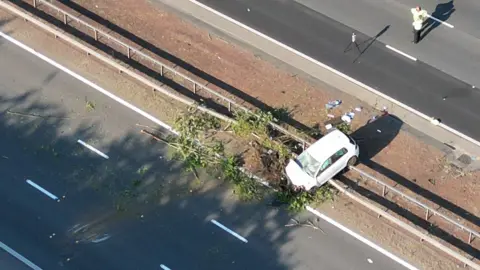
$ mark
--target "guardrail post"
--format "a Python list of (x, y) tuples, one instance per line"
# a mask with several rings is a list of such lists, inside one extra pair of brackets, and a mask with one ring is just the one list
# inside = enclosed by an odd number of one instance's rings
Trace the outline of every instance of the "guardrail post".
[(98, 33), (96, 29), (94, 29), (94, 37), (95, 41), (98, 41)]
[(193, 82), (193, 91), (195, 95), (197, 90), (196, 84), (197, 83)]
[(163, 76), (164, 75), (163, 72), (163, 68), (164, 70), (163, 65), (161, 65), (160, 71), (160, 75)]
[(428, 222), (429, 214), (429, 210), (427, 207), (426, 212), (426, 218), (425, 218)]
[(231, 112), (231, 103), (229, 100), (228, 107), (228, 111)]
[(127, 47), (127, 56), (130, 60), (131, 54), (131, 52), (130, 47)]
[(36, 2), (36, 0), (33, 0), (33, 7), (36, 8), (37, 7)]
[(472, 232), (469, 232), (468, 244), (471, 244), (472, 238)]
[(64, 24), (67, 25), (67, 14), (64, 14)]
[(386, 186), (384, 185), (383, 184), (382, 193), (382, 197), (385, 197)]

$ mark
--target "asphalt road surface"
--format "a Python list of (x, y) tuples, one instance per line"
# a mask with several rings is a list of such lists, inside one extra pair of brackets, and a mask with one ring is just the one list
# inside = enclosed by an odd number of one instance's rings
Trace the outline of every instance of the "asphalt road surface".
[[(257, 1), (253, 0), (200, 0), (206, 5), (265, 34), (362, 82), (428, 115), (438, 118), (447, 125), (475, 139), (480, 140), (480, 126), (475, 125), (480, 119), (480, 91), (471, 87), (475, 83), (480, 85), (480, 60), (479, 41), (475, 36), (478, 28), (466, 26), (473, 24), (471, 20), (456, 18), (460, 25), (465, 25), (465, 31), (438, 26), (434, 29), (417, 45), (411, 44), (412, 36), (410, 8), (411, 3), (390, 1), (307, 0), (288, 1), (268, 0)], [(386, 44), (420, 59), (415, 62), (387, 48)], [(358, 47), (349, 47), (353, 31), (357, 36)], [(465, 8), (463, 4), (458, 7)]]
[[(215, 184), (201, 192), (191, 192), (192, 177), (184, 172), (182, 166), (165, 158), (167, 149), (139, 133), (139, 125), (152, 125), (150, 122), (91, 88), (4, 40), (0, 39), (0, 170), (2, 174), (0, 182), (0, 241), (25, 257), (43, 269), (110, 269), (114, 270), (133, 269), (180, 269), (343, 269), (405, 269), (397, 263), (327, 223), (318, 223), (325, 233), (302, 227), (285, 227), (291, 218), (284, 211), (268, 207), (264, 203), (246, 204), (236, 202), (222, 185)], [(0, 248), (0, 269), (26, 269), (24, 265)], [(213, 219), (245, 238), (246, 242), (213, 223)], [(99, 153), (80, 144), (78, 140), (85, 142)]]

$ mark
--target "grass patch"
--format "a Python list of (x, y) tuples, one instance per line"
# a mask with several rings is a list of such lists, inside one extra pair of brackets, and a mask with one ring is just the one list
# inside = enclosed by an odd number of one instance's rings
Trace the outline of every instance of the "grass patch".
[(273, 116), (270, 112), (266, 113), (260, 111), (255, 114), (248, 112), (240, 110), (240, 111), (235, 112), (234, 117), (237, 122), (232, 125), (232, 128), (235, 134), (242, 137), (246, 137), (253, 133), (259, 136), (268, 136), (268, 128), (269, 122), (273, 121)]
[(86, 105), (85, 106), (86, 110), (90, 112), (90, 111), (94, 111), (96, 106), (94, 105), (96, 104), (91, 101), (86, 101)]
[(352, 132), (350, 124), (346, 123), (347, 122), (343, 122), (336, 126), (337, 129), (346, 134), (350, 134)]
[(148, 171), (151, 167), (151, 165), (145, 165), (141, 166), (137, 171), (137, 174), (141, 175), (139, 176), (144, 176)]
[(295, 191), (291, 189), (286, 189), (282, 191), (277, 192), (277, 200), (288, 205), (288, 210), (292, 212), (299, 212), (304, 210), (307, 205), (315, 204), (319, 204), (329, 200), (333, 202), (334, 196), (334, 191), (331, 186), (327, 184), (318, 188), (314, 191)]

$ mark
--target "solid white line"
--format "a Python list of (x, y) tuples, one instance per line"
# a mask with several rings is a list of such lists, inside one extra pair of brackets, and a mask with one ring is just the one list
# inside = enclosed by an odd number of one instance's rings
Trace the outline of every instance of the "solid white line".
[(161, 263), (160, 267), (165, 270), (172, 270), (166, 266), (162, 264)]
[(418, 61), (416, 60), (418, 59), (405, 53), (389, 45), (386, 45), (387, 48), (410, 59), (414, 61)]
[[(331, 67), (318, 61), (266, 35), (231, 18), (222, 13), (199, 2), (195, 0), (189, 0), (190, 2), (203, 8), (242, 28), (251, 32), (283, 48), (313, 63), (318, 65), (323, 68), (328, 70), (333, 73), (383, 98), (404, 109), (413, 113), (429, 122), (432, 118), (412, 108), (407, 105), (402, 103), (359, 81), (354, 79)], [(480, 147), (480, 142), (460, 132), (441, 123), (440, 122), (439, 126), (452, 133)]]
[[(178, 134), (172, 127), (163, 122), (151, 115), (111, 93), (92, 82), (65, 67), (13, 38), (0, 31), (0, 36), (23, 49), (79, 80), (121, 104), (145, 117), (155, 123), (165, 128), (173, 133)], [(330, 71), (335, 74), (348, 80), (400, 106), (428, 120), (431, 118), (425, 115), (366, 85), (330, 67), (275, 40), (253, 29), (248, 27), (217, 11), (194, 0), (190, 0), (191, 2), (200, 6), (235, 24), (256, 34), (302, 57)], [(480, 146), (480, 143), (442, 124), (439, 125), (453, 133), (479, 146)], [(247, 240), (214, 220), (212, 220), (213, 223), (235, 236), (247, 244)], [(334, 225), (338, 223), (340, 229), (342, 225), (327, 217), (321, 214), (320, 217)], [(406, 263), (398, 262), (412, 270), (418, 270), (412, 266), (408, 267)], [(41, 270), (39, 267), (35, 268), (31, 266), (32, 269)], [(379, 246), (377, 250), (382, 250)]]
[(58, 197), (48, 191), (32, 181), (28, 179), (25, 181), (30, 185), (46, 195), (52, 199), (57, 201), (59, 200)]
[(129, 103), (92, 82), (67, 68), (51, 59), (36, 51), (4, 33), (0, 32), (0, 36), (4, 38), (14, 44), (36, 56), (55, 67), (61, 70), (82, 82), (114, 100), (150, 120), (175, 134), (178, 134), (172, 127), (168, 125), (149, 114), (135, 106)]
[(360, 241), (388, 257), (410, 270), (417, 270), (419, 269), (408, 263), (386, 250), (367, 239), (339, 223), (327, 216), (321, 213), (309, 206), (306, 206), (306, 209), (313, 214), (321, 218), (331, 224)]
[(220, 223), (213, 219), (210, 221), (213, 223), (224, 230), (231, 234), (240, 240), (246, 243), (248, 243), (247, 239), (246, 239), (233, 231), (228, 228)]
[(447, 27), (454, 28), (454, 26), (453, 25), (438, 19), (428, 14), (427, 15), (428, 17), (434, 20), (447, 26)]
[(109, 157), (105, 154), (92, 146), (86, 143), (81, 140), (77, 140), (77, 142), (87, 148), (101, 156), (106, 159), (109, 159)]
[(42, 269), (26, 258), (8, 246), (2, 242), (0, 240), (0, 248), (1, 248), (28, 266), (32, 269), (37, 270), (42, 270)]

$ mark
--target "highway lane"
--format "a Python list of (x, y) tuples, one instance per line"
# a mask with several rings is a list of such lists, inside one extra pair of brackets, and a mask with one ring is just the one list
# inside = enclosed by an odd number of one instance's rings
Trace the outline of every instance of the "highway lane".
[[(165, 160), (167, 149), (140, 134), (137, 124), (152, 125), (144, 119), (49, 65), (2, 40), (0, 47), (0, 138), (2, 180), (0, 182), (0, 240), (44, 269), (159, 269), (160, 263), (174, 269), (318, 269), (319, 264), (328, 269), (405, 269), (376, 251), (328, 224), (320, 224), (326, 235), (307, 228), (288, 228), (284, 226), (291, 217), (283, 212), (261, 204), (237, 203), (223, 185), (216, 184), (202, 193), (191, 193), (188, 185), (192, 177), (185, 174), (180, 164)], [(213, 218), (248, 239), (248, 244), (243, 242), (211, 223)], [(25, 182), (28, 178), (60, 199), (59, 203)], [(77, 143), (80, 138), (108, 155), (108, 160)], [(73, 231), (85, 225), (85, 230)], [(212, 177), (204, 174), (205, 179)]]
[[(447, 20), (445, 21), (454, 26), (456, 31), (464, 32), (480, 39), (480, 28), (478, 27), (480, 20), (478, 15), (480, 12), (480, 2), (473, 0), (450, 1), (448, 0), (441, 1), (435, 0), (389, 0), (384, 2), (376, 2), (370, 1), (369, 4), (380, 5), (388, 5), (395, 1), (406, 6), (404, 7), (414, 7), (419, 5), (431, 14), (437, 9), (437, 14), (439, 13), (442, 20)], [(450, 13), (442, 13), (441, 11), (446, 10), (443, 8), (453, 5), (454, 11)], [(440, 14), (438, 11), (440, 8)], [(318, 2), (324, 1), (322, 0)]]
[[(294, 1), (286, 1), (266, 0), (262, 1), (246, 0), (238, 1), (202, 0), (201, 2), (259, 31), (368, 85), (426, 114), (440, 119), (447, 125), (457, 130), (476, 139), (480, 139), (480, 127), (471, 124), (480, 120), (480, 110), (477, 105), (480, 101), (480, 92), (463, 82), (451, 76), (420, 61), (415, 62), (386, 48), (384, 44), (372, 38), (389, 25), (385, 23), (378, 23), (370, 36), (357, 32), (357, 40), (361, 52), (355, 49), (344, 52), (350, 42), (352, 33), (357, 31), (318, 12)], [(388, 35), (391, 30), (389, 27), (382, 35)], [(448, 99), (443, 100), (446, 95)]]
[[(385, 25), (391, 26), (379, 39), (381, 41), (403, 51), (440, 70), (472, 85), (480, 86), (480, 79), (478, 75), (480, 71), (480, 51), (476, 48), (480, 47), (480, 39), (467, 32), (469, 28), (462, 28), (463, 24), (459, 24), (453, 29), (439, 24), (434, 28), (426, 27), (425, 36), (419, 44), (412, 44), (412, 16), (410, 12), (411, 3), (391, 0), (377, 1), (362, 0), (353, 2), (346, 0), (335, 1), (331, 0), (296, 0), (301, 4), (352, 28), (372, 36), (376, 35)], [(470, 17), (462, 15), (465, 3), (460, 4), (460, 10), (456, 11), (456, 2), (451, 5), (439, 10), (447, 10), (451, 6), (455, 11), (451, 15), (445, 11), (435, 12), (435, 5), (426, 5), (425, 9), (441, 19), (453, 24), (459, 21), (451, 21), (450, 17), (462, 18), (462, 22), (470, 24), (475, 23), (477, 16)], [(471, 8), (475, 11), (475, 4)]]

